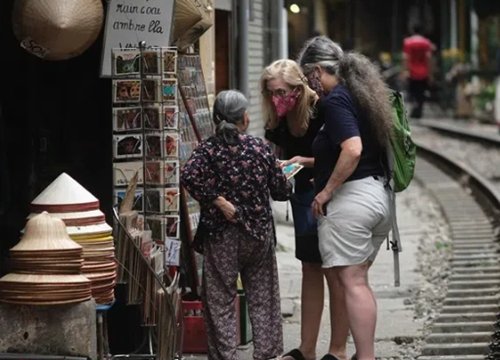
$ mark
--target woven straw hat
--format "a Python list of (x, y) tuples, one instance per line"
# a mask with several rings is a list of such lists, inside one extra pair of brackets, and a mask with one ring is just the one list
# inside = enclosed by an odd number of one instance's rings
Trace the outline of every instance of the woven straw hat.
[(173, 44), (177, 47), (180, 52), (185, 51), (189, 47), (203, 35), (213, 24), (211, 16), (211, 11), (206, 9), (202, 9), (202, 19), (198, 21), (195, 25), (191, 27), (177, 39)]
[(31, 202), (31, 207), (33, 212), (38, 213), (44, 211), (48, 211), (49, 213), (76, 212), (95, 210), (99, 210), (99, 200), (95, 197), (75, 180), (66, 173), (62, 173)]
[(10, 252), (25, 251), (40, 251), (63, 250), (82, 249), (82, 246), (77, 243), (70, 238), (66, 230), (66, 226), (62, 220), (51, 216), (46, 211), (29, 220), (26, 225), (24, 235), (18, 244), (11, 248)]
[(178, 38), (202, 19), (202, 14), (199, 7), (195, 4), (194, 0), (175, 0), (174, 17), (174, 25), (172, 38), (175, 42)]
[(71, 58), (81, 54), (95, 41), (102, 27), (104, 14), (101, 0), (16, 0), (13, 12), (13, 25), (15, 35), (25, 49), (35, 55), (48, 60), (62, 60)]

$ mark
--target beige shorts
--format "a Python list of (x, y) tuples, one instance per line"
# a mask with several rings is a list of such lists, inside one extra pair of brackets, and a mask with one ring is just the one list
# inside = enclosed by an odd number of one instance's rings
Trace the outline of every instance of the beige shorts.
[(391, 228), (391, 222), (390, 197), (388, 191), (384, 186), (384, 180), (379, 178), (378, 180), (371, 176), (362, 179), (346, 182), (336, 191), (327, 206), (326, 215), (318, 218), (318, 228), (319, 248), (323, 263), (323, 268), (361, 264), (369, 260), (373, 262), (381, 245), (387, 236)]

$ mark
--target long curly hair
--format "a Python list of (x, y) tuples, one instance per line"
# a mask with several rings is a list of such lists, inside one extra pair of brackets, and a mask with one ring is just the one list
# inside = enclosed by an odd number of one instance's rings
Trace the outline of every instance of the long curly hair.
[(350, 91), (362, 112), (366, 114), (378, 142), (384, 148), (388, 146), (392, 131), (392, 121), (393, 113), (390, 101), (390, 91), (377, 68), (368, 58), (361, 54), (354, 52), (344, 52), (341, 47), (326, 36), (317, 36), (307, 41), (299, 53), (298, 61), (305, 74), (311, 73), (317, 65), (329, 73), (336, 76)]
[(295, 61), (288, 59), (283, 59), (275, 61), (265, 68), (260, 79), (260, 86), (262, 97), (262, 106), (266, 129), (274, 129), (278, 126), (279, 122), (272, 104), (270, 95), (267, 90), (267, 82), (274, 79), (281, 79), (291, 87), (299, 89), (299, 96), (296, 106), (294, 110), (296, 115), (297, 127), (291, 127), (290, 132), (295, 136), (303, 136), (306, 132), (309, 126), (309, 121), (313, 114), (313, 105), (316, 100), (316, 93), (308, 86), (307, 81), (300, 67)]

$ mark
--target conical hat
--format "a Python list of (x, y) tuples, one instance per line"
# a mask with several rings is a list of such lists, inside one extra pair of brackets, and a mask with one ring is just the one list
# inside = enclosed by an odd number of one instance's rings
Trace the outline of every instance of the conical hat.
[(78, 237), (85, 235), (92, 235), (103, 234), (109, 235), (112, 231), (112, 227), (105, 222), (103, 223), (94, 225), (82, 226), (67, 226), (66, 228), (68, 233), (71, 237), (75, 236), (74, 240), (78, 240)]
[(189, 29), (202, 19), (202, 15), (199, 7), (195, 4), (194, 0), (175, 0), (174, 17), (174, 24), (172, 38), (174, 41), (176, 40)]
[(95, 197), (87, 190), (66, 173), (62, 173), (44, 190), (32, 201), (31, 206), (33, 212), (38, 213), (43, 211), (47, 211), (51, 213), (68, 212), (74, 212), (92, 210), (99, 210), (99, 200)]
[(201, 9), (202, 17), (198, 22), (182, 34), (181, 34), (179, 38), (174, 41), (174, 45), (177, 46), (178, 50), (181, 52), (185, 51), (188, 48), (202, 36), (213, 24), (211, 12), (206, 9)]
[(25, 49), (35, 55), (48, 60), (60, 60), (72, 58), (80, 54), (93, 44), (101, 30), (104, 14), (101, 0), (16, 0), (14, 4), (13, 19), (14, 33)]
[(44, 212), (29, 220), (26, 225), (24, 234), (20, 242), (11, 249), (10, 252), (25, 251), (36, 251), (59, 250), (65, 250), (82, 249), (81, 245), (72, 240), (67, 233), (65, 223), (60, 219), (52, 217), (46, 212)]
[[(99, 210), (90, 210), (92, 211), (74, 212), (54, 213), (50, 213), (51, 216), (63, 220), (66, 226), (77, 226), (94, 225), (99, 224), (105, 222), (105, 216), (103, 212)], [(32, 213), (28, 215), (28, 219), (29, 219), (37, 215), (37, 213)]]

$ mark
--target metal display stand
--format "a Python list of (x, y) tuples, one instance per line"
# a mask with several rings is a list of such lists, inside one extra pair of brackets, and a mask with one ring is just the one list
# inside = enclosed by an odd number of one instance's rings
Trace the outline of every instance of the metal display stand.
[[(170, 277), (168, 266), (179, 266), (180, 236), (179, 139), (176, 67), (177, 53), (175, 48), (147, 48), (143, 41), (137, 49), (113, 49), (113, 58), (113, 174), (115, 207), (119, 207), (124, 200), (129, 184), (135, 182), (132, 212), (118, 214), (115, 209), (116, 249), (119, 264), (118, 281), (127, 284), (127, 304), (139, 304), (142, 314), (142, 326), (147, 328), (143, 343), (134, 353), (114, 355), (110, 358), (147, 359), (172, 359), (180, 356), (181, 350), (178, 341), (182, 320), (180, 314), (180, 291), (178, 287), (178, 273)], [(135, 354), (147, 346), (149, 354)], [(102, 350), (99, 358), (107, 358)]]

